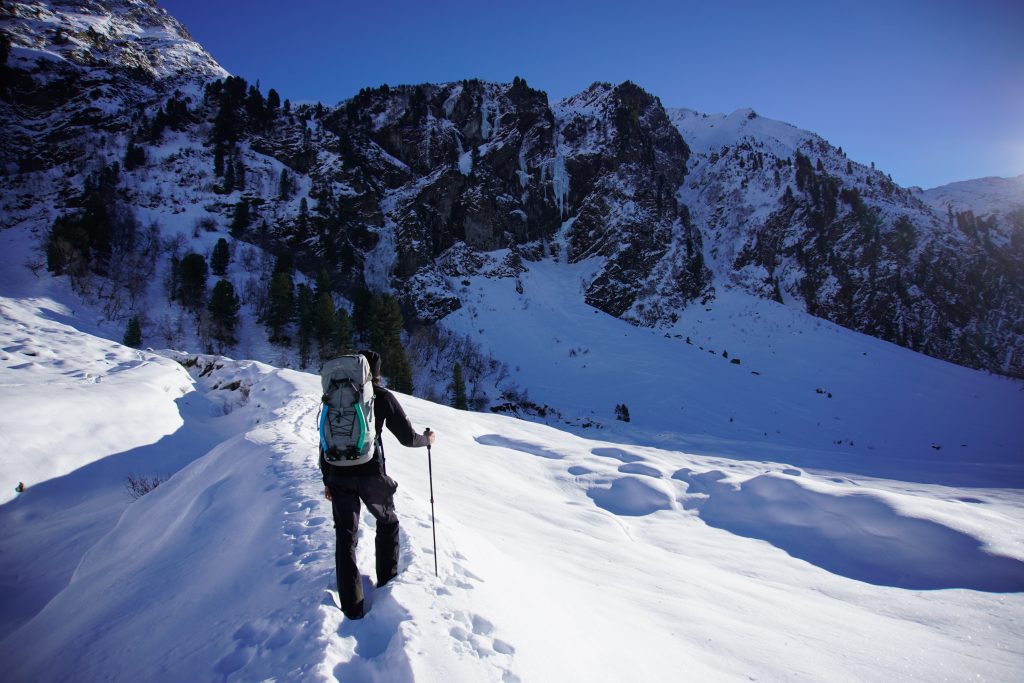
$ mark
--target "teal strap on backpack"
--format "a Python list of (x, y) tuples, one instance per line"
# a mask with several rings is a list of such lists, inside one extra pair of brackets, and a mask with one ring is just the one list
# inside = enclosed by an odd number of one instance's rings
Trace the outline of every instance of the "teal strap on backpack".
[(325, 452), (329, 450), (325, 433), (325, 426), (328, 415), (328, 407), (325, 403), (321, 403), (321, 415), (319, 425), (320, 442), (322, 451)]
[(361, 453), (365, 445), (367, 433), (367, 425), (363, 411), (360, 402), (356, 401), (354, 404), (354, 409), (358, 418), (360, 432), (356, 447)]

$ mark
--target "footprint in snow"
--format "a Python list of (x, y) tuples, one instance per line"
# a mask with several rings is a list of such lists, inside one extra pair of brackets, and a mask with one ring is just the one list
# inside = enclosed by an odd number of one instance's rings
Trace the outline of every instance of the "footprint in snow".
[[(336, 665), (333, 673), (339, 681), (409, 680), (413, 678), (410, 661), (406, 652), (406, 636), (401, 625), (412, 618), (410, 613), (392, 599), (375, 600), (373, 606), (362, 619), (356, 620), (343, 619), (337, 633), (340, 637), (354, 639), (355, 647), (351, 658)], [(371, 586), (366, 585), (370, 580), (364, 576), (364, 601), (374, 594)], [(383, 593), (387, 591), (386, 587), (377, 592)]]
[[(449, 633), (455, 641), (454, 646), (456, 650), (472, 654), (482, 658), (493, 656), (497, 654), (511, 656), (515, 654), (516, 650), (514, 646), (499, 638), (494, 637), (495, 627), (491, 622), (481, 616), (468, 612), (458, 612), (448, 617), (456, 623), (450, 628)], [(503, 669), (504, 673), (508, 673), (508, 669)]]

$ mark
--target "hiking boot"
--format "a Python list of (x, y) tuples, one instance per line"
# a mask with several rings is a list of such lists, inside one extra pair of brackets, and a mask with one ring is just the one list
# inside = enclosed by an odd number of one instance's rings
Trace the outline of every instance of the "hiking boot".
[(362, 600), (355, 606), (348, 609), (342, 608), (342, 612), (347, 619), (356, 620), (364, 618), (364, 606)]

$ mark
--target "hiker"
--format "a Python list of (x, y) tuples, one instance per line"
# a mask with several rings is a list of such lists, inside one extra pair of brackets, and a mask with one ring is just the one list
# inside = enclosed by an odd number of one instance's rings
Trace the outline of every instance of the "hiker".
[(398, 484), (387, 475), (381, 437), (385, 424), (402, 445), (408, 447), (422, 447), (434, 444), (435, 436), (429, 429), (418, 435), (395, 396), (381, 385), (381, 356), (374, 351), (362, 351), (361, 355), (366, 359), (372, 381), (373, 396), (369, 419), (376, 426), (372, 455), (368, 461), (352, 465), (331, 464), (325, 457), (323, 436), (321, 440), (319, 463), (323, 476), (325, 498), (331, 502), (336, 534), (336, 566), (338, 594), (342, 612), (350, 619), (362, 618), (364, 611), (362, 581), (356, 562), (357, 535), (362, 501), (377, 521), (375, 538), (377, 587), (381, 587), (397, 575), (399, 551), (399, 521), (394, 507), (393, 496)]

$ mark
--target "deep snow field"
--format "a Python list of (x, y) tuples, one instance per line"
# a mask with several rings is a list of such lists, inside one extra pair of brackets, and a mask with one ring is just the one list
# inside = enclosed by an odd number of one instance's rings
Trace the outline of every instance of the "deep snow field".
[[(315, 463), (319, 377), (258, 363), (167, 351), (138, 351), (80, 330), (92, 328), (88, 312), (11, 286), (0, 300), (0, 651), (9, 681), (236, 681), (290, 680), (401, 681), (691, 680), (696, 681), (1016, 681), (1024, 677), (1024, 393), (1021, 382), (960, 368), (809, 318), (787, 307), (722, 290), (714, 303), (689, 310), (672, 331), (638, 329), (572, 302), (580, 266), (531, 262), (519, 295), (512, 280), (471, 279), (466, 291), (476, 300), (446, 321), (454, 330), (478, 336), (536, 403), (553, 405), (563, 417), (546, 425), (498, 415), (468, 413), (405, 396), (399, 397), (416, 427), (436, 430), (433, 463), (439, 576), (435, 578), (426, 451), (405, 449), (386, 433), (387, 470), (400, 483), (396, 500), (402, 523), (401, 575), (385, 589), (370, 592), (371, 610), (363, 621), (346, 622), (324, 591), (334, 583), (332, 522)], [(123, 488), (128, 475), (171, 477), (134, 502)], [(364, 572), (372, 569), (372, 518), (364, 515), (360, 559)], [(631, 423), (614, 420), (617, 403), (629, 405)]]

